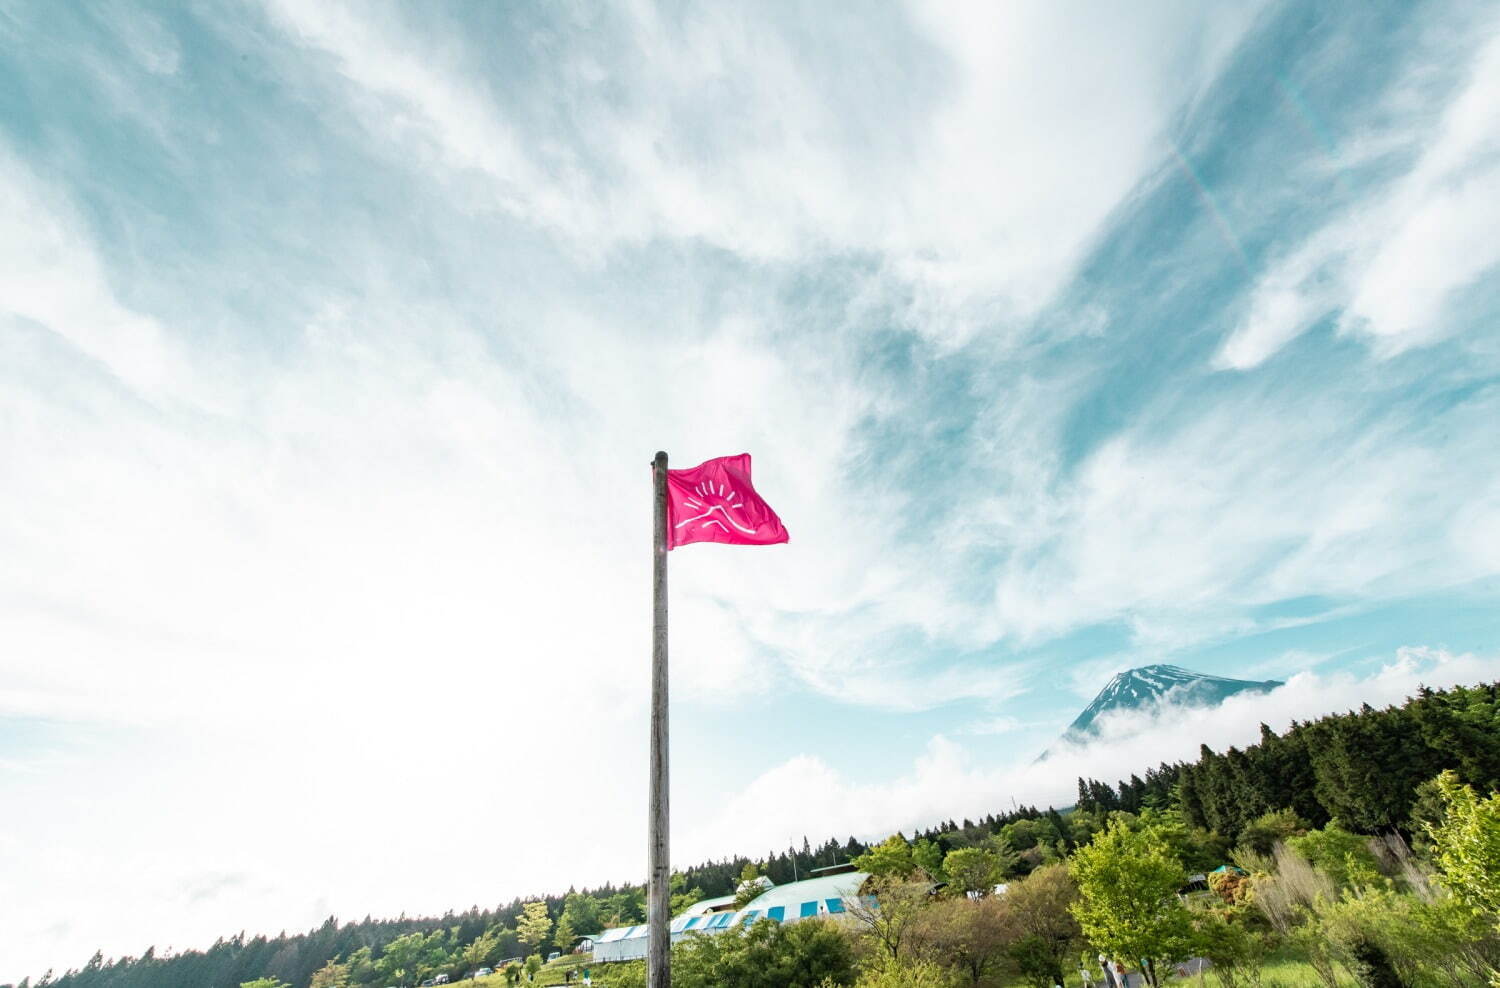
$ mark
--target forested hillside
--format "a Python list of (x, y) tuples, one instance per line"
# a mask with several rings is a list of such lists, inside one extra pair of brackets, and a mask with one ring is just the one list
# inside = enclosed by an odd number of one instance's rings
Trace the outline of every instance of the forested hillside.
[(1402, 707), (1353, 711), (1293, 726), (1280, 736), (1262, 724), (1260, 742), (1242, 750), (1232, 747), (1220, 755), (1203, 746), (1198, 762), (1159, 766), (1112, 786), (1093, 780), (1079, 780), (1078, 808), (1135, 811), (1145, 807), (1180, 807), (1189, 822), (1236, 842), (1250, 822), (1273, 810), (1290, 809), (1318, 828), (1336, 817), (1342, 825), (1362, 834), (1393, 829), (1412, 834), (1414, 812), (1437, 773), (1451, 768), (1466, 782), (1488, 792), (1500, 786), (1500, 698), (1495, 684), (1448, 690), (1423, 689)]
[[(947, 821), (909, 839), (900, 834), (873, 848), (852, 837), (751, 858), (743, 856), (694, 866), (674, 876), (674, 912), (702, 897), (729, 894), (746, 874), (761, 873), (780, 885), (819, 867), (857, 858), (871, 873), (912, 868), (961, 884), (960, 868), (980, 863), (972, 892), (982, 895), (994, 880), (1021, 879), (1045, 866), (1055, 865), (1112, 830), (1117, 817), (1148, 815), (1150, 839), (1174, 841), (1172, 852), (1188, 870), (1207, 871), (1225, 862), (1233, 847), (1269, 853), (1277, 841), (1315, 827), (1346, 834), (1398, 833), (1422, 841), (1422, 821), (1437, 819), (1443, 806), (1434, 778), (1446, 770), (1484, 794), (1500, 788), (1500, 683), (1447, 690), (1423, 690), (1400, 708), (1364, 709), (1293, 726), (1280, 736), (1263, 726), (1260, 743), (1220, 754), (1204, 748), (1197, 762), (1161, 765), (1114, 784), (1080, 778), (1077, 806), (1065, 812), (1027, 807), (975, 821)], [(456, 976), (508, 957), (567, 948), (579, 935), (644, 920), (643, 888), (606, 886), (436, 917), (339, 923), (333, 918), (306, 934), (225, 938), (206, 950), (159, 957), (152, 952), (111, 961), (97, 955), (83, 967), (25, 988), (230, 988), (264, 976), (301, 988), (326, 984), (385, 985), (419, 972)]]

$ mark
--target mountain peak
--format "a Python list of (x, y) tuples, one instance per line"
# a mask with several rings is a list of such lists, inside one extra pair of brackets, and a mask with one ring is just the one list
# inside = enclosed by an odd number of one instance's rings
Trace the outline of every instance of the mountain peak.
[(1248, 681), (1199, 673), (1174, 665), (1162, 663), (1134, 668), (1117, 673), (1062, 735), (1064, 740), (1079, 742), (1098, 735), (1097, 722), (1102, 716), (1119, 711), (1142, 710), (1166, 703), (1194, 706), (1217, 706), (1230, 696), (1243, 692), (1266, 692), (1282, 685), (1280, 681)]

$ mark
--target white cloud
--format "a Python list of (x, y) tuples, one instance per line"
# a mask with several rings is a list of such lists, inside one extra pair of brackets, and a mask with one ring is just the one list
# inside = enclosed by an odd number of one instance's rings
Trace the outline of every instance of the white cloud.
[[(1027, 527), (979, 527), (979, 538), (992, 537), (1013, 553), (998, 574), (995, 593), (1000, 633), (1031, 642), (1098, 621), (1128, 620), (1138, 645), (1168, 651), (1255, 627), (1245, 612), (1257, 605), (1308, 594), (1375, 596), (1445, 586), (1494, 573), (1493, 561), (1481, 550), (1457, 556), (1446, 548), (1466, 525), (1484, 529), (1478, 493), (1488, 487), (1490, 457), (1479, 432), (1458, 429), (1431, 436), (1424, 421), (1407, 421), (1402, 411), (1389, 411), (1378, 426), (1367, 423), (1364, 398), (1356, 394), (1244, 389), (1224, 393), (1185, 422), (1143, 411), (1135, 423), (1096, 449), (1068, 479), (1055, 482)], [(1482, 399), (1462, 414), (1480, 421), (1495, 411)]]
[(355, 108), (367, 125), (406, 150), (414, 143), (450, 167), (476, 170), (489, 176), (494, 204), (540, 222), (573, 227), (588, 223), (587, 203), (569, 194), (566, 180), (550, 174), (531, 158), (523, 137), (507, 122), (472, 74), (466, 76), (460, 67), (444, 64), (439, 57), (415, 50), (408, 34), (378, 26), (369, 8), (353, 9), (341, 3), (308, 4), (285, 0), (266, 0), (265, 7), (274, 20), (298, 41), (332, 55), (339, 72), (351, 82), (386, 102), (358, 104)]
[[(1499, 144), (1490, 152), (1496, 156), (1496, 165), (1426, 193), (1388, 234), (1358, 279), (1343, 322), (1347, 330), (1371, 335), (1377, 352), (1387, 356), (1429, 341), (1447, 331), (1442, 318), (1449, 298), (1500, 262), (1500, 247), (1492, 233), (1500, 224), (1500, 148)], [(1485, 92), (1491, 101), (1500, 99), (1500, 71)], [(1500, 64), (1500, 43), (1495, 44), (1496, 60)], [(1499, 125), (1492, 136), (1500, 141)]]
[(1453, 332), (1449, 308), (1453, 298), (1500, 262), (1500, 244), (1490, 232), (1500, 225), (1500, 125), (1491, 109), (1500, 97), (1500, 29), (1493, 24), (1482, 32), (1491, 37), (1475, 54), (1465, 84), (1447, 107), (1433, 133), (1423, 107), (1407, 118), (1406, 145), (1422, 147), (1411, 169), (1387, 185), (1378, 186), (1272, 266), (1255, 287), (1245, 319), (1225, 341), (1214, 361), (1220, 367), (1246, 371), (1259, 365), (1321, 319), (1339, 311), (1339, 331), (1366, 338), (1376, 354), (1385, 358)]
[(1163, 707), (1152, 713), (1124, 712), (1100, 719), (1101, 738), (1084, 746), (1054, 744), (1046, 761), (992, 767), (975, 758), (959, 743), (938, 735), (904, 775), (877, 782), (858, 782), (841, 775), (816, 754), (799, 755), (757, 777), (700, 832), (713, 838), (690, 844), (687, 852), (713, 856), (738, 847), (779, 846), (789, 833), (816, 835), (853, 833), (865, 840), (954, 817), (976, 816), (1009, 808), (1012, 800), (1039, 806), (1065, 806), (1074, 803), (1078, 776), (1113, 782), (1167, 762), (1196, 759), (1200, 743), (1218, 750), (1256, 743), (1261, 722), (1280, 732), (1291, 724), (1369, 704), (1377, 708), (1402, 702), (1422, 684), (1436, 688), (1494, 680), (1500, 673), (1500, 656), (1456, 655), (1431, 647), (1408, 647), (1370, 674), (1299, 672), (1282, 687), (1265, 694), (1237, 694), (1215, 708)]
[(266, 0), (273, 19), (298, 41), (331, 55), (339, 72), (376, 100), (350, 97), (370, 126), (398, 152), (430, 145), (450, 167), (480, 170), (492, 179), (492, 203), (537, 223), (587, 254), (615, 244), (700, 240), (758, 260), (783, 261), (858, 251), (876, 251), (900, 284), (913, 326), (960, 341), (981, 325), (1033, 313), (1051, 298), (1108, 216), (1161, 154), (1160, 134), (1173, 115), (1211, 81), (1260, 4), (1247, 2), (1207, 13), (1192, 3), (1156, 5), (1146, 11), (1049, 4), (946, 3), (856, 18), (825, 10), (791, 31), (764, 9), (691, 8), (676, 20), (648, 3), (626, 5), (608, 46), (583, 45), (569, 57), (550, 61), (545, 80), (547, 129), (528, 128), (539, 109), (475, 85), (464, 56), (452, 44), (421, 51), (410, 28), (387, 10)]
[[(942, 592), (920, 550), (893, 545), (899, 494), (850, 487), (840, 468), (859, 419), (884, 399), (849, 375), (838, 347), (780, 341), (765, 310), (740, 311), (709, 327), (621, 333), (619, 313), (514, 310), (527, 368), (506, 366), (452, 310), (372, 284), (361, 299), (331, 297), (291, 339), (294, 359), (243, 363), (233, 375), (215, 373), (190, 334), (129, 310), (110, 290), (98, 250), (62, 200), (45, 198), (29, 175), (11, 170), (4, 192), (35, 251), (18, 253), (21, 318), (6, 322), (0, 391), (6, 511), (0, 514), (0, 715), (65, 724), (80, 740), (54, 763), (36, 755), (2, 764), (0, 790), (7, 805), (48, 805), (47, 815), (13, 815), (0, 824), (0, 922), (11, 930), (0, 963), (19, 974), (153, 944), (201, 945), (230, 930), (300, 928), (327, 916), (429, 912), (541, 890), (637, 877), (638, 827), (598, 828), (597, 818), (639, 820), (647, 632), (647, 459), (659, 443), (685, 464), (710, 455), (755, 450), (759, 486), (792, 526), (791, 546), (748, 553), (705, 547), (673, 554), (674, 656), (680, 697), (714, 702), (767, 686), (772, 674), (906, 710), (1017, 684), (1013, 673), (924, 675), (915, 656), (860, 650), (903, 626), (943, 621)], [(582, 774), (593, 813), (557, 813), (538, 829), (533, 795)], [(197, 896), (225, 874), (246, 876), (233, 895)], [(562, 381), (563, 402), (537, 403), (535, 380)], [(859, 616), (843, 637), (822, 638), (803, 616), (831, 625)], [(858, 691), (857, 653), (881, 676)], [(664, 395), (640, 385), (666, 373), (675, 385)], [(486, 855), (497, 841), (527, 854)]]
[(156, 322), (117, 303), (104, 267), (92, 250), (90, 232), (63, 194), (35, 175), (0, 144), (0, 268), (0, 318), (33, 320), (57, 334), (132, 387), (140, 389), (148, 398), (157, 398), (168, 381), (183, 375)]
[(958, 733), (973, 735), (995, 735), (1012, 733), (1023, 728), (1025, 724), (1016, 717), (1002, 715), (986, 719), (967, 726)]
[(1223, 345), (1216, 358), (1216, 364), (1223, 368), (1246, 370), (1256, 367), (1337, 307), (1341, 298), (1344, 257), (1356, 245), (1350, 241), (1360, 233), (1347, 223), (1328, 226), (1266, 273), (1255, 287), (1245, 319)]

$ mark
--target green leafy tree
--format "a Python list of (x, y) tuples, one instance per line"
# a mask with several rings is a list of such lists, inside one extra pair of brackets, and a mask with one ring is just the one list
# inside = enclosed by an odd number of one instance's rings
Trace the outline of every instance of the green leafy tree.
[[(669, 912), (675, 916), (706, 897), (699, 887), (688, 888), (686, 877), (680, 872), (672, 872), (670, 879), (670, 889)], [(590, 932), (594, 928), (573, 926), (572, 928), (584, 932)], [(567, 918), (565, 910), (563, 918)]]
[(1005, 899), (992, 896), (984, 899), (950, 898), (935, 901), (920, 911), (914, 937), (920, 954), (951, 969), (959, 982), (975, 986), (985, 984), (1002, 966), (1021, 933), (1015, 921), (1014, 913)]
[(544, 962), (539, 954), (531, 954), (526, 959), (524, 963), (525, 974), (528, 981), (534, 981), (538, 972), (543, 968)]
[(868, 872), (877, 879), (901, 881), (908, 880), (918, 873), (919, 867), (913, 857), (911, 845), (899, 834), (895, 834), (852, 860), (858, 870)]
[(566, 952), (570, 950), (578, 936), (565, 912), (559, 919), (553, 932), (553, 943), (559, 951)]
[(737, 883), (734, 904), (735, 909), (742, 909), (765, 892), (766, 883), (759, 867), (752, 862), (747, 862), (742, 869)]
[(1063, 974), (1051, 945), (1037, 936), (1028, 934), (1015, 943), (1009, 950), (1009, 955), (1015, 967), (1016, 972), (1030, 988), (1050, 988), (1063, 982)]
[(240, 988), (291, 988), (291, 986), (277, 979), (269, 977), (263, 977), (254, 980), (240, 983)]
[(983, 896), (988, 895), (1004, 876), (1001, 864), (993, 852), (979, 847), (969, 847), (955, 850), (949, 853), (941, 864), (951, 886), (966, 894)]
[(445, 938), (442, 931), (436, 931), (430, 936), (425, 936), (420, 932), (414, 932), (397, 938), (386, 945), (375, 966), (382, 980), (392, 984), (417, 983), (438, 967), (444, 957), (440, 948)]
[[(615, 926), (625, 926), (645, 922), (645, 896), (643, 887), (634, 886), (625, 889), (609, 898), (601, 910), (602, 925)], [(596, 932), (601, 927), (597, 927), (589, 932)], [(583, 929), (576, 925), (574, 929)]]
[(1207, 872), (1228, 860), (1229, 842), (1217, 833), (1194, 826), (1178, 811), (1162, 811), (1146, 808), (1133, 818), (1122, 814), (1115, 818), (1128, 821), (1130, 828), (1147, 833), (1153, 842), (1179, 861), (1188, 872)]
[(350, 964), (337, 962), (331, 958), (322, 968), (313, 973), (308, 988), (347, 988), (352, 982)]
[(1247, 824), (1240, 834), (1240, 847), (1249, 849), (1261, 855), (1271, 854), (1275, 844), (1306, 833), (1309, 829), (1309, 824), (1291, 809), (1281, 809), (1260, 815)]
[(553, 927), (553, 923), (548, 913), (546, 903), (538, 900), (526, 903), (523, 907), (521, 916), (517, 918), (516, 929), (518, 940), (527, 948), (528, 952), (536, 950), (546, 941)]
[(1029, 819), (1023, 818), (1005, 825), (1000, 832), (1000, 836), (1004, 837), (1010, 847), (1018, 851), (1025, 851), (1033, 848), (1040, 844), (1050, 843), (1062, 836), (1056, 832), (1051, 821), (1047, 819)]
[(1444, 886), (1469, 907), (1500, 925), (1500, 793), (1481, 800), (1470, 786), (1460, 784), (1455, 773), (1446, 772), (1437, 778), (1437, 787), (1445, 808), (1443, 822), (1429, 830), (1436, 862), (1441, 870), (1440, 880)]
[(1012, 956), (1024, 978), (1045, 988), (1062, 981), (1064, 960), (1077, 948), (1081, 928), (1071, 909), (1078, 899), (1078, 889), (1065, 863), (1051, 863), (1038, 868), (1025, 878), (1011, 884), (1003, 900), (1020, 938), (1012, 950)]
[(564, 900), (563, 917), (567, 919), (572, 929), (580, 935), (598, 933), (603, 929), (599, 900), (592, 896), (575, 893), (569, 893)]
[(950, 880), (944, 866), (945, 859), (943, 849), (935, 842), (925, 839), (920, 839), (913, 845), (911, 854), (913, 863), (927, 875), (933, 882), (942, 883)]
[(372, 951), (367, 945), (357, 949), (349, 955), (347, 962), (349, 983), (353, 985), (364, 985), (372, 982), (378, 977), (372, 957)]
[(472, 970), (488, 965), (498, 955), (501, 931), (496, 927), (492, 927), (464, 947), (459, 956), (466, 968)]
[(923, 913), (931, 900), (930, 885), (927, 881), (904, 881), (894, 878), (881, 878), (872, 876), (858, 898), (848, 901), (848, 914), (855, 927), (876, 950), (898, 961), (910, 954), (920, 932)]
[(1192, 945), (1191, 917), (1176, 894), (1188, 877), (1180, 861), (1158, 844), (1149, 830), (1132, 830), (1124, 820), (1115, 819), (1088, 846), (1077, 849), (1069, 869), (1081, 896), (1071, 907), (1086, 939), (1109, 956), (1127, 962), (1143, 961), (1148, 984), (1160, 985), (1157, 966), (1190, 956)]
[[(1002, 835), (997, 834), (991, 836), (983, 845), (995, 858), (1003, 879), (1017, 874), (1020, 862), (1020, 856), (1011, 846), (1006, 838)], [(1059, 843), (1066, 845), (1066, 839), (1059, 838)], [(1061, 823), (1061, 816), (1057, 819)]]

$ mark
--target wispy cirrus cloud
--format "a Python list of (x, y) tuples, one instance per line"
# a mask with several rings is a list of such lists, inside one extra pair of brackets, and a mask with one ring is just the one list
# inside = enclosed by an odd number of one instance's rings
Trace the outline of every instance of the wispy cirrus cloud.
[[(920, 331), (962, 341), (982, 324), (1029, 316), (1056, 293), (1109, 213), (1162, 154), (1161, 135), (1174, 113), (1208, 87), (1262, 5), (1238, 3), (1209, 17), (1189, 3), (1124, 14), (1039, 3), (993, 7), (964, 2), (909, 9), (897, 3), (868, 18), (816, 11), (798, 31), (788, 31), (776, 11), (695, 10), (671, 14), (645, 3), (593, 13), (565, 57), (536, 61), (555, 33), (583, 24), (549, 23), (498, 38), (508, 59), (505, 84), (477, 77), (479, 53), (450, 45), (416, 54), (409, 40), (430, 30), (397, 7), (318, 6), (267, 0), (270, 19), (293, 40), (325, 55), (352, 88), (339, 94), (394, 155), (414, 150), (449, 168), (486, 175), (484, 201), (538, 223), (586, 253), (667, 238), (701, 241), (758, 260), (783, 263), (849, 252), (874, 253), (894, 286), (880, 286)], [(1149, 48), (1151, 60), (1127, 54)]]
[[(1389, 357), (1446, 335), (1469, 320), (1444, 318), (1465, 289), (1500, 262), (1500, 249), (1488, 233), (1500, 220), (1500, 128), (1489, 109), (1500, 95), (1500, 41), (1492, 40), (1470, 56), (1461, 89), (1434, 123), (1429, 106), (1407, 107), (1401, 118), (1404, 129), (1386, 140), (1387, 148), (1417, 149), (1410, 167), (1354, 202), (1271, 267), (1255, 287), (1246, 317), (1214, 358), (1219, 366), (1241, 370), (1256, 367), (1323, 318), (1336, 314), (1340, 331), (1363, 339), (1379, 357)], [(1495, 35), (1495, 24), (1481, 25), (1480, 37)]]

